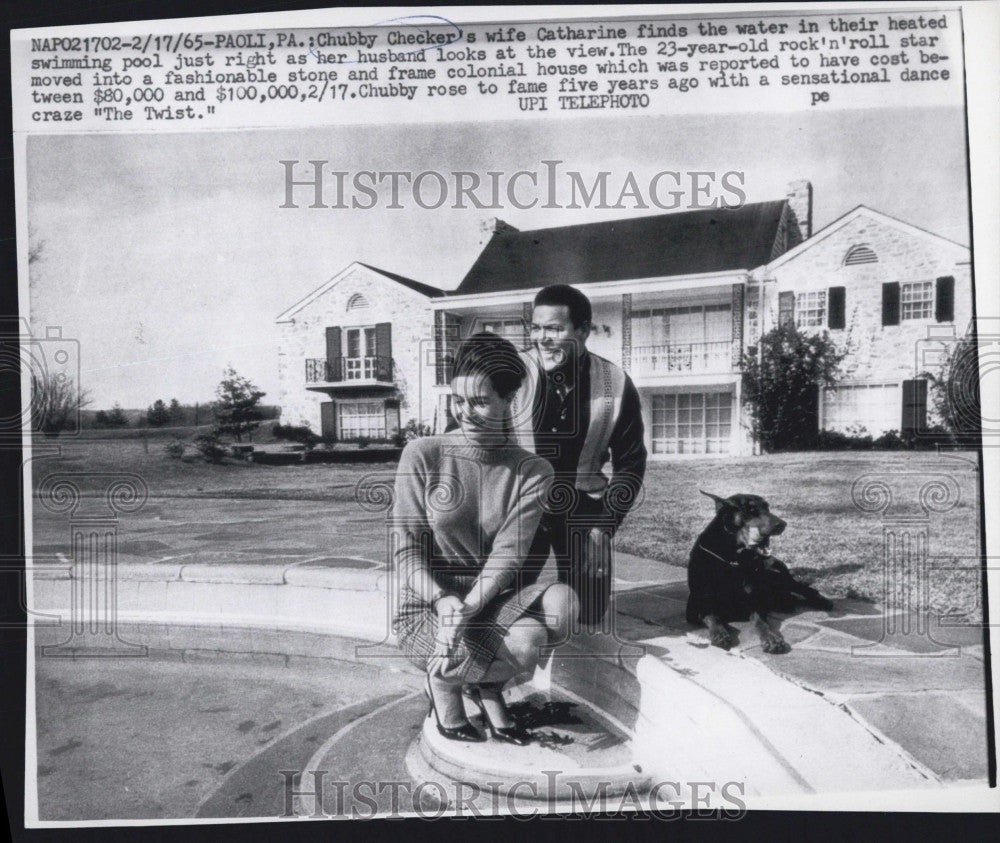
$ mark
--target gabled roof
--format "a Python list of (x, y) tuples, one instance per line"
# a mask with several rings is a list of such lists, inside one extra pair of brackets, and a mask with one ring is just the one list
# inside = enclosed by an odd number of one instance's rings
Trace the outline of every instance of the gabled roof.
[(439, 289), (393, 273), (357, 261), (353, 261), (324, 284), (314, 290), (302, 299), (275, 318), (277, 322), (286, 321), (330, 290), (353, 270), (360, 266), (366, 273), (373, 273), (387, 280), (405, 287), (413, 292), (428, 298), (443, 296), (445, 292)]
[(356, 263), (378, 273), (416, 292), (429, 297), (438, 297), (446, 295), (446, 292), (438, 288), (396, 274), (361, 262)]
[(769, 263), (767, 269), (776, 268), (796, 258), (860, 217), (866, 217), (915, 237), (933, 240), (951, 249), (959, 256), (969, 256), (970, 248), (957, 242), (921, 228), (864, 205), (858, 205), (820, 230), (814, 233), (812, 237), (784, 253)]
[(769, 262), (786, 200), (747, 204), (731, 209), (708, 209), (520, 232), (505, 226), (496, 232), (454, 293), (460, 295), (534, 288), (555, 283), (578, 284), (751, 269)]

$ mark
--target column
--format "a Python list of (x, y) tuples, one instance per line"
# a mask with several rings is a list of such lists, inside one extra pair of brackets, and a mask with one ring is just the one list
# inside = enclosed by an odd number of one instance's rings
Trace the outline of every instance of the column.
[(743, 345), (744, 303), (744, 287), (742, 283), (732, 284), (732, 303), (731, 307), (732, 321), (732, 364), (734, 369), (738, 369), (742, 355)]

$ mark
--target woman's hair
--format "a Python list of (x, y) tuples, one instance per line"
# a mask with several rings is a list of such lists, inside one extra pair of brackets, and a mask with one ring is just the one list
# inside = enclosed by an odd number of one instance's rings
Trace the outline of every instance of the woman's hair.
[(520, 387), (527, 373), (524, 365), (512, 343), (496, 334), (484, 331), (471, 336), (462, 342), (455, 355), (452, 377), (485, 375), (489, 380), (492, 387), (501, 398), (510, 399)]

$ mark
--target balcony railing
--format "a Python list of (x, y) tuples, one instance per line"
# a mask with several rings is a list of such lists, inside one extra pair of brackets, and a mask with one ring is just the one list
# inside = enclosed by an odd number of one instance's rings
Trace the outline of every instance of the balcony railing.
[(345, 357), (329, 359), (306, 359), (306, 383), (364, 383), (368, 382), (393, 383), (393, 362), (391, 357), (378, 356), (374, 357)]
[(641, 377), (646, 375), (676, 373), (676, 374), (733, 371), (733, 342), (726, 341), (694, 343), (677, 343), (657, 345), (633, 346), (631, 357), (631, 371), (633, 375)]

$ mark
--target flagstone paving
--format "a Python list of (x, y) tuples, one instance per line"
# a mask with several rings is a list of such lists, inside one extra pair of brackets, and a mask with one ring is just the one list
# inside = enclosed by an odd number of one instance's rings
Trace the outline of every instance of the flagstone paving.
[[(397, 744), (410, 741), (421, 704), (415, 695), (418, 680), (404, 670), (339, 663), (330, 675), (286, 659), (188, 663), (156, 657), (148, 660), (77, 661), (40, 659), (37, 686), (39, 796), (44, 818), (247, 815), (271, 815), (281, 794), (272, 787), (280, 769), (299, 769), (331, 731), (374, 711), (396, 726), (389, 760), (373, 752), (368, 760), (386, 775), (402, 775)], [(776, 674), (843, 705), (882, 738), (898, 744), (943, 781), (984, 780), (987, 774), (985, 673), (982, 629), (945, 623), (937, 618), (886, 614), (878, 605), (841, 599), (832, 613), (809, 611), (777, 620), (793, 651), (780, 657), (764, 654), (750, 624), (735, 624), (741, 636), (735, 655), (760, 661)], [(169, 580), (187, 565), (199, 575), (214, 568), (251, 582), (289, 571), (327, 571), (352, 576), (385, 568), (384, 515), (325, 501), (199, 499), (163, 497), (119, 521), (119, 567), (159, 572)], [(692, 630), (685, 621), (686, 569), (620, 553), (616, 558), (615, 636), (626, 641), (676, 639), (708, 643), (704, 630)], [(35, 507), (35, 560), (70, 560), (67, 518)], [(355, 746), (349, 767), (364, 768), (364, 754)], [(121, 752), (99, 748), (129, 746), (126, 763)], [(252, 784), (272, 772), (272, 785)]]

